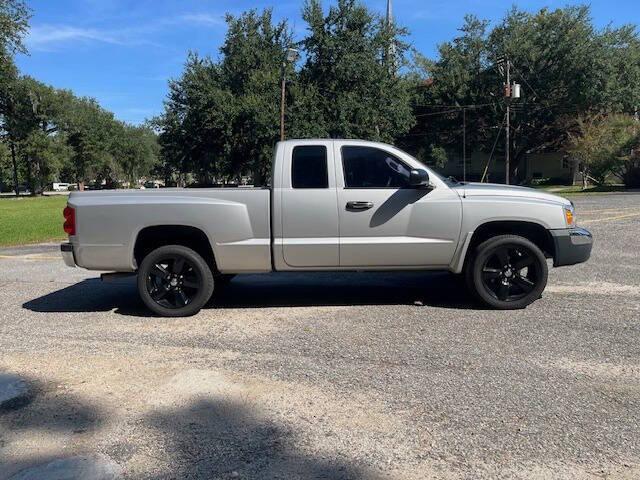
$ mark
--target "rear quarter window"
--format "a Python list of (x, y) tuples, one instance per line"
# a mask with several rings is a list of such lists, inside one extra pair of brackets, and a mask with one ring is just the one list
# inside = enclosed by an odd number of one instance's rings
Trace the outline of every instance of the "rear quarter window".
[(291, 175), (293, 188), (316, 188), (314, 189), (328, 188), (327, 150), (325, 146), (317, 145), (295, 146), (292, 155), (292, 160)]

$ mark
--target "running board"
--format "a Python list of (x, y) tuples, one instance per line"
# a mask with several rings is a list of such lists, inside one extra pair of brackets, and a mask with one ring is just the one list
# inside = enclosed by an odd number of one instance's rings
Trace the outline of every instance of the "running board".
[(104, 273), (100, 275), (101, 281), (109, 283), (122, 279), (137, 275), (137, 272), (113, 272), (109, 273)]

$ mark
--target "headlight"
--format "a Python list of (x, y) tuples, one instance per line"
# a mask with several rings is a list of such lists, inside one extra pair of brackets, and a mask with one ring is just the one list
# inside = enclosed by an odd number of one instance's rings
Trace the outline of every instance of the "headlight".
[(573, 205), (569, 206), (571, 207), (563, 207), (566, 224), (569, 227), (574, 227), (576, 218), (575, 217), (575, 211)]

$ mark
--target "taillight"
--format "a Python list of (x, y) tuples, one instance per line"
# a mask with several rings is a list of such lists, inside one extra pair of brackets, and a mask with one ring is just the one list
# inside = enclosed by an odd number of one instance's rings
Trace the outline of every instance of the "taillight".
[(67, 205), (63, 211), (63, 215), (65, 220), (63, 227), (65, 232), (70, 236), (75, 235), (76, 226), (75, 221), (75, 209)]

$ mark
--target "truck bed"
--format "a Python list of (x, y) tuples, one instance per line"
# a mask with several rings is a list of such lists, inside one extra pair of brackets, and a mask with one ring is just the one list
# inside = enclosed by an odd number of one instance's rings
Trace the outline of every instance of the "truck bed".
[(267, 188), (208, 188), (186, 189), (174, 188), (135, 190), (72, 192), (67, 203), (76, 210), (76, 235), (69, 238), (74, 247), (75, 261), (79, 266), (91, 269), (115, 271), (134, 271), (137, 267), (134, 257), (134, 246), (139, 233), (146, 227), (162, 225), (177, 225), (194, 227), (205, 233), (211, 243), (220, 272), (262, 272), (271, 270), (270, 213), (270, 192)]

